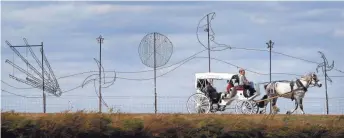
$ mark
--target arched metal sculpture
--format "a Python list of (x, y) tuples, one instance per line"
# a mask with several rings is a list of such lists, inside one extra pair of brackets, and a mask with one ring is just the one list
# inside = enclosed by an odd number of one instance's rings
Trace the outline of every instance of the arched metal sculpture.
[(166, 65), (170, 58), (171, 58), (173, 51), (173, 45), (172, 43), (166, 36), (156, 32), (155, 32), (145, 35), (140, 43), (138, 50), (140, 58), (143, 64), (149, 67), (154, 68), (154, 87), (155, 103), (154, 101), (155, 109), (155, 113), (157, 113), (157, 103), (156, 82), (156, 68)]
[[(208, 69), (209, 73), (211, 71), (210, 66), (210, 58), (211, 60), (210, 53), (212, 51), (221, 51), (230, 48), (230, 46), (225, 44), (221, 44), (215, 41), (215, 34), (212, 28), (212, 21), (215, 17), (215, 12), (210, 12), (212, 13), (209, 13), (202, 18), (201, 19), (198, 24), (196, 34), (198, 42), (205, 48), (208, 50)], [(207, 33), (206, 37), (199, 35), (203, 32), (205, 32)], [(206, 39), (207, 41), (205, 42), (202, 40)], [(211, 45), (215, 45), (216, 46), (211, 46)], [(214, 49), (217, 48), (219, 49)], [(208, 44), (205, 44), (206, 43)]]

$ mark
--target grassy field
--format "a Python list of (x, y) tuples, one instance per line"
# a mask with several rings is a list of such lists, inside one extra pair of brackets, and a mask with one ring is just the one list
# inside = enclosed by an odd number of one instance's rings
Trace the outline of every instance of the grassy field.
[(80, 111), (75, 113), (34, 114), (25, 113), (3, 112), (1, 116), (2, 137), (10, 138), (13, 137), (59, 137), (64, 138), (81, 137), (85, 138), (114, 137), (172, 137), (178, 137), (193, 138), (200, 137), (204, 138), (213, 137), (239, 137), (246, 138), (255, 137), (260, 138), (267, 137), (271, 138), (282, 137), (298, 138), (325, 137), (344, 137), (344, 115), (334, 115), (330, 116), (314, 115), (278, 115), (274, 116), (262, 115), (210, 115), (164, 114), (126, 114), (118, 113), (108, 114), (88, 113)]

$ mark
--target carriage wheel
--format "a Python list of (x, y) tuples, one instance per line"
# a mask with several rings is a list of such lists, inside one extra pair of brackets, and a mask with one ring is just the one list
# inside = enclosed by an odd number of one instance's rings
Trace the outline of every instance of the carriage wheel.
[(248, 101), (242, 100), (237, 102), (235, 107), (237, 115), (238, 114), (256, 114), (258, 112), (258, 108), (257, 104), (252, 101)]
[(253, 109), (252, 108), (253, 114), (258, 114), (259, 110), (258, 103), (257, 103), (254, 101), (249, 101), (252, 103)]
[(210, 101), (210, 99), (208, 97), (201, 93), (196, 93), (192, 95), (188, 98), (187, 105), (187, 109), (189, 113), (209, 113), (211, 104)]

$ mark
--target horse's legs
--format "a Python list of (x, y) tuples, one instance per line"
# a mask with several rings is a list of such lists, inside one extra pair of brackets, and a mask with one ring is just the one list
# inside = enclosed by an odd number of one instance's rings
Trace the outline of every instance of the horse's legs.
[(270, 99), (271, 95), (270, 97), (270, 93), (271, 89), (269, 89), (270, 85), (269, 83), (268, 85), (264, 86), (265, 88), (265, 94), (261, 100), (265, 100), (262, 102), (264, 102), (264, 106), (262, 110), (261, 109), (260, 114), (266, 113), (266, 108), (270, 101), (271, 100), (267, 100)]
[(295, 112), (297, 110), (298, 106), (299, 98), (296, 98), (295, 102), (295, 106), (293, 110), (291, 111), (292, 110), (288, 111), (287, 110), (287, 114), (291, 114)]
[(300, 98), (299, 104), (302, 114), (306, 114), (305, 113), (303, 110), (303, 100), (304, 99)]
[(269, 100), (265, 100), (264, 102), (264, 106), (262, 110), (261, 109), (260, 114), (266, 113), (266, 108), (269, 102)]
[[(260, 111), (261, 115), (262, 113), (266, 113), (266, 108), (268, 104), (269, 104), (271, 99), (270, 99), (272, 96), (271, 92), (273, 89), (273, 87), (272, 83), (269, 83), (265, 85), (264, 84), (265, 94), (261, 100), (265, 100), (262, 102), (264, 102), (264, 106), (262, 110)], [(271, 103), (273, 103), (272, 101)], [(275, 101), (276, 103), (276, 100)]]
[(279, 98), (275, 98), (273, 99), (272, 100), (272, 104), (271, 102), (273, 109), (274, 113), (272, 114), (276, 114), (278, 111), (278, 107), (276, 106), (277, 100)]

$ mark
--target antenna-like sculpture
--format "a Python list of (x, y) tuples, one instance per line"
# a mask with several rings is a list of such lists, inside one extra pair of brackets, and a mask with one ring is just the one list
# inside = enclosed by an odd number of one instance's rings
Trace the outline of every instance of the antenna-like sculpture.
[(155, 103), (154, 101), (155, 109), (155, 113), (157, 113), (157, 103), (156, 82), (156, 68), (163, 66), (169, 61), (173, 52), (173, 46), (171, 41), (165, 36), (159, 33), (155, 32), (153, 32), (143, 37), (139, 46), (138, 50), (140, 58), (143, 64), (149, 67), (154, 68), (154, 87)]
[[(57, 97), (60, 97), (62, 94), (60, 87), (52, 69), (49, 62), (46, 57), (43, 47), (43, 42), (39, 45), (29, 45), (26, 39), (27, 38), (23, 38), (25, 45), (14, 46), (9, 42), (6, 39), (6, 43), (15, 54), (27, 65), (28, 69), (27, 71), (13, 62), (7, 59), (6, 59), (5, 63), (7, 63), (26, 75), (27, 75), (25, 79), (19, 78), (15, 76), (13, 75), (15, 74), (9, 74), (9, 77), (19, 82), (24, 83), (31, 86), (35, 88), (41, 89), (43, 92), (43, 111), (45, 114), (46, 110), (46, 99), (45, 92), (52, 94)], [(19, 47), (24, 47), (28, 49), (29, 50), (32, 57), (33, 57), (40, 68), (41, 72), (37, 69), (23, 56), (21, 54), (16, 48), (21, 48)], [(37, 58), (36, 54), (33, 51), (31, 47), (41, 47), (40, 49), (41, 57), (41, 61)], [(44, 63), (45, 63), (45, 65), (48, 69), (48, 71), (44, 68)], [(29, 69), (34, 72), (35, 73), (30, 73)]]
[(323, 62), (318, 65), (316, 69), (317, 73), (318, 71), (318, 69), (321, 68), (325, 78), (325, 86), (326, 102), (326, 113), (329, 114), (328, 100), (327, 85), (327, 81), (330, 81), (330, 83), (332, 82), (331, 78), (327, 75), (327, 72), (332, 70), (334, 67), (334, 62), (333, 60), (332, 65), (329, 65), (328, 62), (327, 58), (325, 56), (322, 52), (318, 51), (319, 54), (320, 52), (322, 59), (323, 57)]

